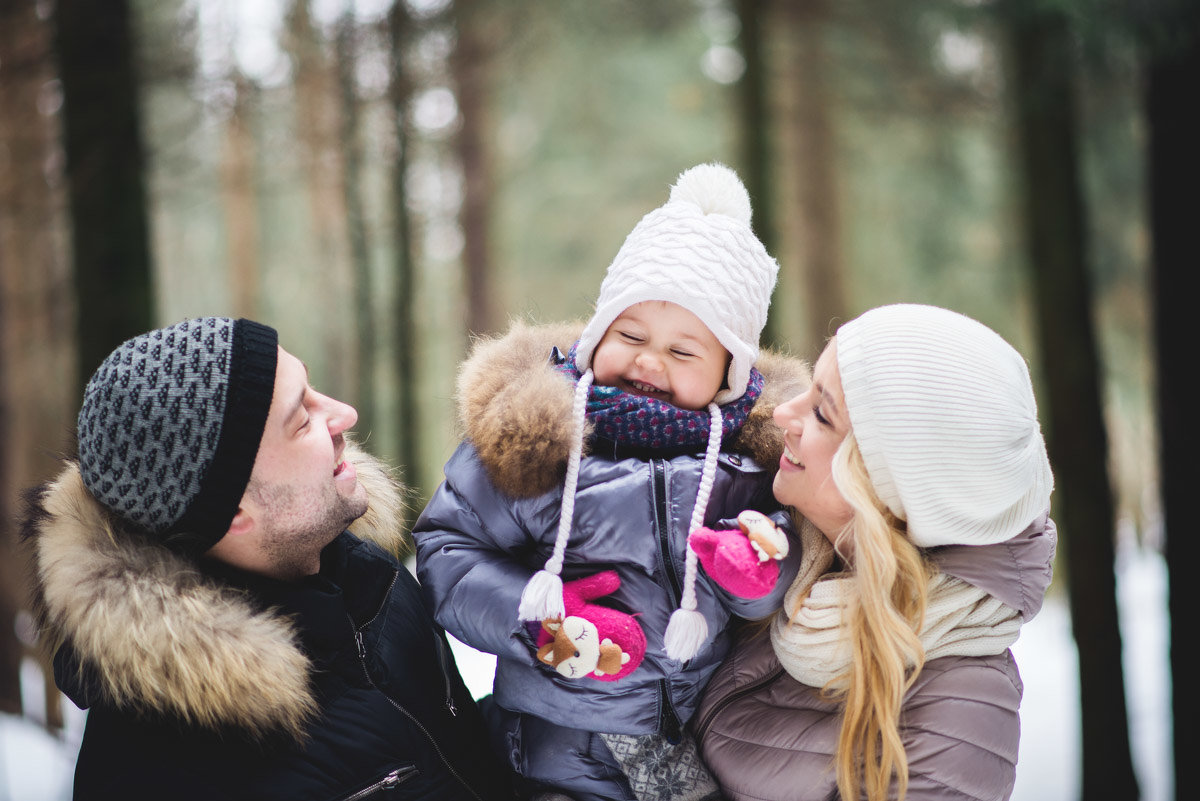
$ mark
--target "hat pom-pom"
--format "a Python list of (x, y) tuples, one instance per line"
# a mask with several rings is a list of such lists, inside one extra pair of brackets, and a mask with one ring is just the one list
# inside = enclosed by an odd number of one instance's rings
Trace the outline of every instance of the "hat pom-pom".
[(684, 201), (698, 206), (704, 214), (722, 214), (738, 220), (748, 225), (751, 220), (751, 206), (748, 192), (734, 171), (722, 164), (711, 163), (698, 165), (687, 170), (680, 175), (670, 193), (670, 202)]
[(707, 624), (703, 614), (696, 610), (689, 610), (680, 608), (673, 612), (664, 636), (664, 642), (667, 654), (670, 658), (681, 662), (693, 658), (699, 651), (701, 646), (707, 638)]
[(529, 581), (523, 591), (518, 611), (519, 619), (523, 621), (539, 621), (549, 618), (562, 619), (565, 615), (565, 608), (563, 598), (563, 584), (560, 576), (544, 569), (534, 574)]

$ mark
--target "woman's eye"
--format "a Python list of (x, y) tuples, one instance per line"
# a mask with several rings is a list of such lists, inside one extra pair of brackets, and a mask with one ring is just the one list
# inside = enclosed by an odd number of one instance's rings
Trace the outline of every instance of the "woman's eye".
[(829, 425), (829, 422), (824, 416), (821, 412), (819, 406), (814, 406), (813, 411), (814, 415), (820, 424), (825, 425)]

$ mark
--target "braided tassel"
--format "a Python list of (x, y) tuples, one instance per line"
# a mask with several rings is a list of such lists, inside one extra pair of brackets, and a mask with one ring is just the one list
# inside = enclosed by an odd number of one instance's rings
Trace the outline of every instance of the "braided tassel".
[(677, 661), (685, 661), (695, 656), (707, 639), (708, 629), (704, 615), (697, 610), (695, 586), (698, 567), (697, 555), (690, 546), (691, 533), (703, 525), (704, 517), (715, 479), (716, 468), (721, 445), (723, 424), (721, 410), (715, 403), (710, 403), (708, 407), (710, 414), (710, 432), (697, 496), (689, 526), (689, 541), (686, 552), (684, 588), (680, 608), (672, 613), (664, 638), (667, 656)]
[(523, 591), (518, 610), (519, 619), (523, 621), (539, 621), (549, 618), (561, 618), (565, 616), (561, 570), (573, 520), (575, 496), (581, 459), (588, 392), (594, 377), (592, 371), (588, 368), (576, 383), (572, 413), (575, 426), (564, 485), (559, 524), (553, 552), (543, 568), (532, 576)]

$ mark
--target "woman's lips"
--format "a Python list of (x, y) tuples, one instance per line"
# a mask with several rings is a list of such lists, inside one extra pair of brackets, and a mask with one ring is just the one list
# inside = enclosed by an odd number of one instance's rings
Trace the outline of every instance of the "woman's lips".
[(793, 454), (790, 449), (785, 445), (783, 453), (781, 457), (781, 466), (785, 466), (797, 469), (804, 469), (804, 465)]

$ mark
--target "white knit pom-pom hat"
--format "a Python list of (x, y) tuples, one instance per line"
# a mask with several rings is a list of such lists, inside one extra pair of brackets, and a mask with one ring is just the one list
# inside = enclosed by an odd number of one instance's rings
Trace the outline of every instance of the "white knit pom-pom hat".
[(671, 190), (667, 203), (646, 215), (630, 233), (608, 269), (597, 300), (595, 312), (581, 336), (575, 356), (580, 371), (590, 368), (594, 351), (612, 322), (626, 309), (643, 301), (669, 301), (688, 309), (704, 323), (732, 356), (727, 375), (727, 386), (714, 399), (720, 405), (744, 395), (752, 367), (759, 354), (759, 341), (778, 274), (778, 266), (751, 229), (751, 207), (748, 193), (735, 172), (722, 164), (711, 163), (694, 166), (681, 174)]
[(963, 315), (941, 308), (910, 303), (878, 307), (839, 327), (836, 336), (837, 361), (850, 422), (876, 493), (894, 515), (907, 521), (909, 539), (922, 548), (952, 544), (983, 545), (1009, 540), (1049, 508), (1053, 477), (1037, 415), (1036, 403), (1027, 363), (1015, 349), (987, 326)]

